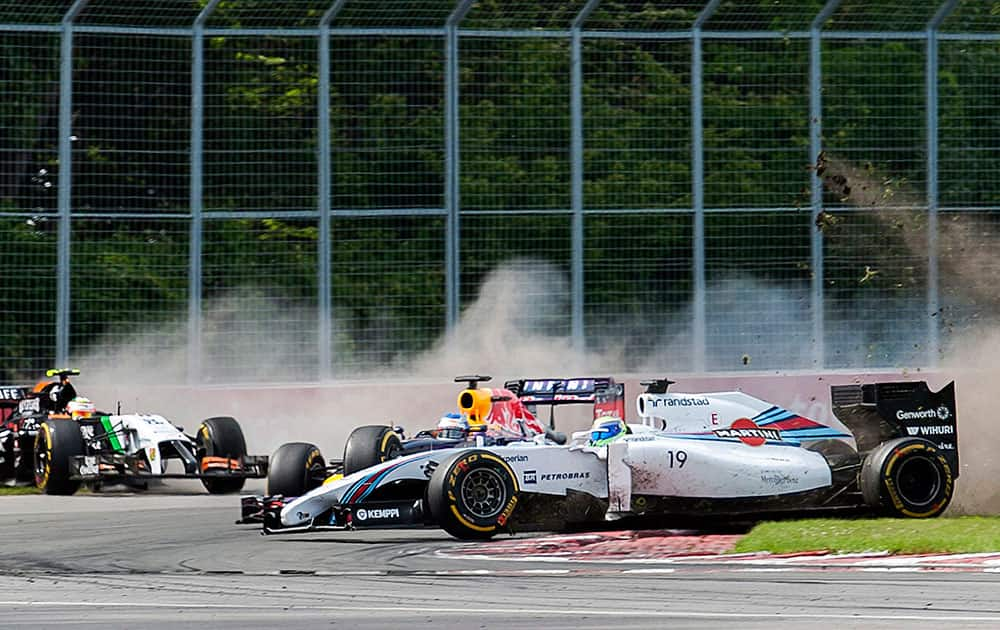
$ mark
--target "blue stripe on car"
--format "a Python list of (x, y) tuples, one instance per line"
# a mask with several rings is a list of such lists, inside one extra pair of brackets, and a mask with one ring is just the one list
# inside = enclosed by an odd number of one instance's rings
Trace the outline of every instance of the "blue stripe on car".
[(799, 416), (786, 410), (778, 409), (774, 413), (768, 412), (757, 416), (753, 421), (760, 426), (768, 425), (788, 419), (798, 417)]
[[(370, 480), (372, 480), (371, 485), (358, 498), (354, 503), (360, 503), (378, 487), (380, 482), (390, 473), (408, 463), (419, 461), (430, 457), (430, 453), (398, 462), (380, 471), (375, 472), (368, 476), (358, 484), (352, 487), (352, 491), (357, 491), (355, 490)], [(342, 496), (348, 497), (350, 493), (346, 493)]]
[(829, 427), (819, 427), (815, 428), (808, 428), (781, 430), (782, 435), (789, 434), (793, 437), (798, 438), (825, 437), (852, 437), (852, 436)]

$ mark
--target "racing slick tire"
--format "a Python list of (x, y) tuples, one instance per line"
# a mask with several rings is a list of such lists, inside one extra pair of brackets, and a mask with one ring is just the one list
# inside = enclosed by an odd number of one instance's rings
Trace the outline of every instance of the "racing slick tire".
[(270, 460), (265, 493), (270, 496), (279, 495), (286, 497), (298, 497), (321, 485), (324, 479), (326, 468), (325, 461), (318, 447), (312, 444), (300, 442), (284, 443), (275, 451)]
[(435, 522), (448, 533), (458, 539), (485, 540), (508, 528), (508, 523), (518, 502), (518, 484), (513, 470), (502, 458), (488, 451), (480, 450), (466, 450), (447, 458), (436, 468), (429, 481), (427, 492), (428, 507)]
[(391, 427), (378, 425), (369, 425), (356, 428), (350, 435), (345, 445), (344, 455), (343, 472), (345, 476), (400, 456), (403, 449), (401, 440)]
[(35, 438), (34, 453), (35, 485), (45, 493), (52, 495), (73, 495), (79, 488), (82, 482), (70, 479), (70, 458), (85, 454), (85, 443), (78, 423), (72, 420), (54, 419), (46, 419), (39, 427)]
[(859, 482), (865, 503), (880, 514), (893, 517), (924, 518), (936, 517), (946, 509), (954, 493), (954, 474), (947, 460), (933, 443), (919, 438), (899, 438), (885, 442), (865, 456), (860, 473)]
[[(238, 422), (233, 417), (213, 417), (202, 422), (197, 433), (197, 445), (199, 453), (204, 457), (218, 457), (242, 460), (247, 453), (244, 435)], [(217, 478), (209, 477), (202, 477), (201, 481), (210, 494), (222, 494), (239, 492), (245, 484), (245, 476), (221, 476)]]

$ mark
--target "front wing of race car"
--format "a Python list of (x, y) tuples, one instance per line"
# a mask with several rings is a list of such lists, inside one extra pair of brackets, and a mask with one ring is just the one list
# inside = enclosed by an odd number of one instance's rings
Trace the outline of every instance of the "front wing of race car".
[(142, 480), (147, 479), (189, 479), (254, 478), (267, 477), (269, 456), (257, 456), (247, 455), (237, 458), (204, 457), (200, 462), (195, 460), (187, 461), (183, 459), (184, 472), (168, 472), (154, 469), (143, 453), (100, 452), (95, 454), (72, 456), (69, 461), (69, 479), (83, 481), (122, 479)]
[(282, 524), (280, 515), (282, 510), (290, 501), (279, 495), (263, 497), (245, 496), (241, 498), (242, 515), (236, 524), (263, 524), (262, 534), (331, 530), (349, 530), (371, 528), (383, 529), (432, 526), (434, 522), (430, 516), (422, 499), (403, 501), (381, 501), (367, 502), (362, 505), (333, 505), (304, 525), (294, 526), (286, 526)]

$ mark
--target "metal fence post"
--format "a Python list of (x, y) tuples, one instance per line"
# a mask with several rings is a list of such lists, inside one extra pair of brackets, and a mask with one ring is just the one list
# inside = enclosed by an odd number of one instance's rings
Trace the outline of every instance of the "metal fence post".
[(445, 26), (445, 189), (446, 226), (445, 245), (445, 317), (446, 333), (453, 331), (458, 321), (460, 301), (460, 216), (459, 111), (458, 40), (457, 27), (468, 12), (474, 0), (460, 0), (447, 19)]
[(56, 350), (56, 362), (58, 366), (65, 366), (69, 358), (70, 340), (69, 332), (71, 312), (71, 259), (72, 147), (73, 41), (73, 21), (90, 0), (75, 0), (61, 20), (59, 110), (59, 130), (58, 153), (59, 158), (58, 203), (59, 225), (58, 229), (57, 258)]
[(322, 17), (319, 24), (317, 101), (318, 117), (317, 125), (318, 227), (317, 259), (318, 307), (318, 376), (320, 381), (330, 380), (332, 372), (331, 344), (332, 340), (331, 236), (331, 218), (332, 170), (330, 139), (330, 24), (345, 4), (346, 0), (337, 0)]
[(190, 221), (189, 258), (188, 343), (188, 382), (192, 384), (199, 382), (201, 374), (202, 342), (201, 304), (202, 290), (203, 185), (203, 170), (204, 60), (204, 25), (220, 0), (210, 0), (197, 17), (192, 28), (192, 62), (191, 75), (192, 87), (191, 126)]
[(583, 144), (583, 119), (582, 86), (583, 82), (581, 29), (585, 21), (600, 2), (600, 0), (589, 0), (572, 21), (571, 32), (571, 200), (572, 216), (571, 241), (571, 337), (574, 348), (582, 352), (586, 345), (584, 323), (584, 240)]
[(822, 147), (822, 28), (842, 0), (829, 0), (813, 20), (810, 27), (809, 98), (810, 163), (812, 167), (810, 174), (810, 235), (812, 276), (811, 281), (811, 296), (813, 351), (813, 367), (819, 369), (825, 368), (825, 346), (824, 247), (823, 234), (818, 221), (823, 210), (823, 188), (818, 169)]
[(694, 221), (693, 230), (693, 281), (694, 293), (692, 297), (692, 366), (695, 372), (704, 372), (707, 366), (706, 313), (706, 263), (704, 195), (704, 172), (702, 42), (702, 27), (719, 5), (722, 0), (710, 0), (698, 15), (692, 27), (691, 35), (692, 45), (691, 84), (692, 112), (692, 186)]
[[(861, 345), (833, 334), (836, 327), (863, 326), (878, 353), (868, 353), (863, 362), (886, 362), (869, 367), (889, 367), (912, 357), (898, 338), (906, 332), (896, 322), (912, 322), (906, 309), (915, 304), (926, 310), (917, 324), (927, 338), (916, 359), (930, 368), (941, 362), (940, 351), (951, 339), (941, 320), (943, 310), (972, 308), (946, 285), (941, 265), (948, 260), (944, 239), (948, 225), (942, 219), (998, 209), (988, 196), (993, 176), (981, 170), (978, 151), (988, 152), (992, 138), (974, 132), (978, 114), (953, 102), (943, 72), (954, 72), (961, 80), (956, 98), (978, 98), (983, 89), (981, 80), (970, 80), (981, 62), (952, 68), (950, 54), (969, 41), (974, 50), (998, 38), (978, 21), (981, 13), (958, 0), (934, 0), (930, 12), (915, 7), (899, 17), (906, 22), (887, 22), (888, 13), (860, 23), (845, 15), (844, 0), (821, 0), (802, 17), (800, 7), (794, 9), (795, 29), (780, 31), (763, 22), (758, 25), (747, 23), (742, 16), (766, 19), (770, 11), (743, 12), (720, 0), (699, 0), (680, 31), (630, 25), (643, 19), (635, 6), (620, 3), (608, 11), (623, 14), (607, 22), (599, 15), (609, 2), (580, 0), (565, 25), (540, 24), (524, 27), (515, 9), (480, 13), (476, 0), (452, 0), (443, 7), (426, 3), (421, 8), (405, 2), (385, 13), (342, 0), (324, 0), (305, 26), (287, 11), (277, 20), (261, 12), (248, 22), (237, 13), (230, 15), (221, 0), (200, 0), (182, 24), (175, 26), (178, 13), (163, 6), (149, 11), (114, 0), (102, 9), (91, 0), (67, 0), (58, 8), (39, 8), (30, 3), (12, 3), (0, 32), (16, 34), (3, 53), (5, 62), (15, 63), (9, 99), (16, 115), (10, 117), (14, 156), (3, 182), (3, 215), (7, 222), (48, 212), (52, 240), (25, 245), (14, 232), (11, 271), (48, 263), (56, 253), (55, 286), (47, 302), (14, 313), (13, 324), (30, 330), (0, 331), (1, 340), (15, 360), (67, 363), (83, 348), (77, 347), (84, 315), (98, 330), (102, 321), (127, 324), (129, 330), (141, 330), (150, 313), (163, 313), (172, 306), (186, 307), (188, 320), (180, 342), (189, 341), (185, 380), (198, 383), (209, 371), (216, 352), (204, 291), (210, 290), (202, 278), (217, 253), (204, 234), (204, 227), (223, 228), (222, 220), (273, 217), (301, 218), (320, 230), (314, 246), (307, 243), (307, 262), (295, 259), (295, 283), (317, 302), (317, 313), (293, 315), (307, 329), (304, 343), (293, 329), (284, 347), (310, 346), (302, 367), (320, 381), (336, 378), (340, 368), (335, 308), (350, 306), (365, 290), (365, 279), (356, 285), (357, 294), (332, 295), (336, 268), (332, 253), (342, 235), (341, 222), (347, 217), (406, 217), (419, 223), (419, 217), (432, 217), (438, 234), (433, 238), (443, 258), (432, 262), (445, 277), (426, 306), (436, 310), (444, 300), (444, 313), (437, 315), (450, 333), (456, 327), (468, 289), (461, 265), (478, 251), (462, 256), (461, 219), (471, 215), (494, 216), (497, 210), (469, 206), (470, 191), (462, 208), (462, 182), (476, 180), (477, 192), (494, 200), (515, 200), (506, 174), (491, 172), (462, 174), (462, 150), (490, 159), (513, 155), (518, 168), (530, 178), (536, 155), (559, 162), (569, 169), (569, 207), (551, 208), (547, 204), (513, 209), (516, 214), (540, 214), (561, 224), (559, 235), (547, 233), (534, 238), (543, 257), (558, 249), (569, 235), (570, 311), (561, 315), (577, 350), (585, 349), (594, 332), (589, 309), (595, 299), (613, 300), (602, 274), (594, 275), (590, 237), (596, 223), (590, 218), (612, 214), (639, 217), (653, 213), (671, 213), (692, 224), (686, 229), (684, 270), (690, 284), (685, 295), (668, 294), (671, 307), (679, 302), (689, 309), (690, 323), (684, 327), (690, 338), (691, 360), (686, 369), (702, 372), (721, 367), (716, 357), (729, 332), (715, 329), (721, 320), (714, 311), (718, 299), (734, 295), (716, 284), (727, 248), (733, 247), (719, 228), (734, 230), (759, 222), (749, 214), (758, 211), (768, 218), (781, 212), (794, 226), (779, 220), (765, 233), (777, 239), (776, 255), (806, 247), (798, 232), (808, 226), (811, 276), (809, 282), (810, 321), (801, 335), (813, 340), (804, 365), (822, 370), (860, 359), (852, 354)], [(885, 109), (870, 115), (851, 106), (876, 102), (891, 89), (892, 93), (925, 99), (923, 123), (925, 159), (926, 184), (926, 227), (926, 254), (917, 254), (927, 266), (924, 289), (907, 285), (898, 291), (872, 285), (858, 298), (848, 285), (853, 261), (833, 258), (834, 253), (850, 255), (855, 246), (816, 226), (830, 212), (866, 213), (864, 199), (848, 197), (829, 210), (830, 195), (820, 169), (826, 152), (845, 152), (837, 157), (847, 165), (867, 154), (892, 156), (898, 147), (882, 146), (882, 138), (913, 138), (913, 125), (909, 115)], [(460, 57), (460, 46), (473, 41), (487, 43), (479, 52), (515, 52), (527, 66), (539, 49), (527, 42), (540, 38), (569, 48), (569, 72), (558, 77), (563, 90), (570, 80), (567, 109), (558, 114), (570, 117), (568, 165), (555, 146), (538, 151), (517, 132), (476, 148), (460, 136), (466, 129), (499, 130), (512, 113), (483, 109), (483, 119), (468, 119), (471, 106), (511, 98), (531, 86), (509, 82), (522, 73), (484, 66), (486, 74), (478, 75), (479, 64)], [(771, 113), (768, 93), (748, 99), (755, 122), (740, 130), (752, 144), (756, 134), (771, 136), (767, 128), (770, 123), (801, 125), (801, 114), (808, 113), (808, 148), (799, 156), (817, 167), (807, 174), (795, 170), (795, 164), (761, 163), (766, 172), (741, 174), (738, 181), (763, 183), (776, 176), (789, 194), (763, 196), (754, 190), (731, 189), (715, 179), (729, 159), (715, 161), (714, 152), (723, 149), (731, 122), (715, 118), (716, 80), (727, 85), (718, 95), (725, 106), (738, 104), (728, 96), (728, 85), (750, 86), (754, 76), (715, 77), (716, 64), (746, 54), (753, 73), (778, 79), (780, 88), (809, 100), (792, 112), (783, 102)], [(189, 234), (179, 226), (188, 244), (159, 242), (150, 250), (170, 287), (137, 300), (136, 309), (119, 310), (112, 295), (86, 304), (80, 301), (81, 272), (98, 274), (106, 265), (96, 257), (115, 249), (121, 230), (90, 223), (95, 220), (114, 222), (137, 234), (144, 221), (189, 221)], [(675, 56), (645, 55), (645, 43), (636, 46), (637, 86), (644, 86), (649, 72), (672, 74), (672, 78), (690, 72), (689, 120), (679, 118), (673, 110), (665, 115), (641, 102), (629, 102), (631, 87), (621, 92), (622, 125), (620, 129), (613, 109), (590, 112), (593, 104), (613, 105), (626, 74), (622, 67), (607, 67), (607, 76), (591, 75), (591, 44), (603, 39), (624, 42), (690, 42), (691, 52), (682, 51), (681, 69)], [(296, 91), (295, 103), (281, 103), (281, 109), (296, 116), (274, 135), (252, 134), (268, 128), (269, 95), (258, 103), (238, 94), (244, 81), (265, 80), (264, 58), (253, 59), (254, 38), (273, 38), (274, 50), (289, 49), (293, 54), (281, 59), (299, 59), (303, 44), (317, 43), (317, 51), (305, 53), (317, 63), (318, 74), (305, 90), (318, 86), (316, 98)], [(389, 108), (377, 103), (383, 93), (391, 95), (391, 114), (416, 112), (422, 117), (398, 136), (385, 137), (388, 152), (380, 153), (378, 166), (365, 161), (371, 146), (349, 147), (350, 178), (339, 181), (340, 155), (332, 153), (338, 110), (338, 59), (343, 54), (380, 75), (346, 88), (345, 112), (356, 117), (361, 138), (391, 127)], [(247, 203), (243, 201), (259, 182), (241, 183), (240, 174), (284, 158), (265, 155), (283, 138), (293, 140), (288, 161), (315, 170), (316, 202), (311, 202), (312, 189), (299, 192), (275, 191), (276, 203)], [(370, 194), (384, 178), (415, 168), (430, 174), (443, 172), (442, 188), (435, 191), (444, 204), (422, 188), (414, 208), (391, 200), (405, 197), (410, 183), (394, 182), (388, 195)], [(661, 161), (674, 171), (691, 168), (681, 185), (691, 198), (677, 208), (673, 179), (646, 186), (646, 164), (660, 168)], [(127, 112), (121, 122), (110, 120), (101, 106), (127, 106), (129, 89), (137, 90), (152, 85), (163, 98), (148, 99), (141, 111)], [(864, 69), (870, 51), (884, 63), (899, 63), (899, 75), (907, 81), (881, 84), (881, 77)], [(650, 124), (661, 124), (676, 137), (678, 126), (690, 135), (691, 148), (678, 157), (674, 138), (641, 137)], [(881, 298), (882, 293), (891, 297), (891, 307), (865, 325), (864, 314), (851, 313), (850, 306)], [(334, 43), (357, 43), (353, 38), (406, 38), (407, 42), (391, 42), (379, 53), (349, 45), (343, 52)], [(808, 88), (781, 74), (786, 63), (808, 63)], [(783, 278), (802, 276), (788, 270), (764, 248), (751, 252), (752, 265), (777, 263)], [(861, 68), (866, 84), (832, 96), (823, 89), (851, 78)], [(809, 177), (809, 212), (793, 202), (799, 174)], [(844, 237), (860, 236), (877, 243), (878, 235), (861, 222), (842, 227)], [(414, 351), (438, 329), (428, 330), (421, 319), (408, 334)], [(952, 152), (947, 141), (954, 128), (961, 137), (972, 134), (969, 152)], [(440, 144), (427, 150), (426, 115), (439, 121)], [(424, 248), (393, 260), (393, 264), (424, 263), (428, 248)], [(758, 47), (754, 42), (794, 42), (793, 59), (769, 45)], [(635, 259), (647, 268), (658, 266), (657, 254), (638, 249)], [(28, 357), (23, 346), (36, 346), (40, 333), (53, 341), (44, 351)], [(153, 351), (173, 344), (173, 340), (151, 335), (143, 345)], [(531, 112), (519, 127), (528, 130), (547, 124), (541, 111), (538, 118)], [(426, 97), (426, 77), (436, 75), (439, 82), (437, 99)], [(177, 209), (176, 159), (181, 158), (180, 204), (189, 203), (190, 210)], [(385, 319), (389, 326), (405, 321), (412, 303)], [(653, 292), (637, 286), (636, 305), (646, 308)], [(412, 74), (399, 86), (379, 87), (398, 72)], [(276, 308), (260, 313), (259, 322), (284, 321)], [(357, 194), (359, 208), (337, 207), (342, 196)], [(551, 195), (560, 185), (535, 180), (540, 194)], [(142, 167), (142, 176), (131, 176), (118, 167), (130, 162)], [(220, 55), (214, 53), (212, 37), (231, 38)], [(549, 101), (560, 88), (539, 84), (540, 95)], [(226, 123), (218, 128), (219, 145), (205, 146), (217, 121)], [(51, 97), (57, 99), (56, 121), (44, 115)], [(619, 197), (633, 201), (615, 202), (616, 191), (634, 184), (642, 186)], [(903, 42), (904, 55), (890, 47), (870, 42)], [(96, 266), (84, 270), (84, 254), (95, 254)], [(253, 155), (253, 169), (236, 162), (241, 155)], [(885, 255), (904, 265), (906, 254), (889, 251)], [(53, 135), (58, 139), (55, 155), (44, 139)], [(178, 298), (173, 290), (178, 273), (184, 293)], [(623, 243), (626, 236), (610, 231), (607, 238)], [(273, 84), (279, 88), (295, 78), (282, 76)], [(191, 91), (189, 102), (179, 106), (175, 99)], [(832, 136), (831, 125), (844, 125), (842, 135)], [(398, 68), (389, 60), (403, 54), (404, 66)], [(231, 251), (243, 251), (254, 244), (235, 243)], [(767, 297), (762, 293), (748, 296), (755, 305)], [(808, 60), (801, 59), (799, 44), (808, 46)], [(708, 238), (713, 238), (713, 259), (708, 261)], [(476, 97), (459, 93), (474, 84)], [(101, 66), (121, 63), (122, 73)], [(491, 246), (504, 236), (487, 234)], [(600, 191), (602, 199), (592, 198), (591, 186)], [(587, 149), (594, 150), (595, 164), (589, 163)], [(409, 47), (410, 38), (422, 39), (416, 48)], [(924, 80), (924, 90), (913, 86), (913, 80)], [(231, 76), (216, 75), (229, 69), (239, 69)], [(143, 178), (151, 182), (145, 192), (140, 191)], [(623, 157), (620, 164), (611, 162), (619, 151)], [(619, 307), (611, 302), (597, 305), (611, 309)], [(708, 235), (708, 216), (712, 216), (712, 235)], [(925, 59), (918, 58), (920, 46), (925, 46)], [(117, 277), (107, 288), (118, 291)], [(372, 332), (383, 326), (381, 320), (372, 324)], [(411, 89), (421, 100), (408, 100)], [(774, 154), (786, 160), (785, 148)], [(189, 116), (189, 128), (184, 128), (183, 115)], [(230, 276), (236, 284), (246, 275)], [(620, 52), (629, 57), (630, 43)], [(214, 146), (222, 153), (205, 154)], [(431, 44), (430, 58), (422, 44)], [(23, 244), (26, 257), (15, 250)], [(677, 252), (667, 252), (672, 264)], [(410, 67), (410, 50), (417, 54)], [(910, 164), (900, 168), (909, 176)], [(180, 116), (180, 138), (175, 126)], [(863, 116), (865, 125), (853, 126)], [(170, 247), (188, 247), (186, 253)], [(767, 331), (758, 343), (767, 343)], [(545, 47), (547, 59), (554, 48)], [(599, 290), (601, 298), (586, 291)], [(784, 130), (775, 137), (790, 137)], [(550, 67), (540, 71), (548, 78)], [(355, 79), (346, 75), (345, 85)], [(476, 76), (463, 74), (476, 69)], [(97, 291), (104, 285), (90, 284)]]
[(938, 206), (939, 202), (938, 143), (939, 139), (938, 118), (939, 95), (938, 86), (938, 50), (937, 29), (950, 12), (955, 8), (958, 0), (947, 0), (939, 8), (927, 25), (925, 91), (926, 89), (926, 125), (927, 147), (928, 264), (926, 316), (927, 320), (927, 366), (934, 367), (938, 366), (940, 349), (940, 324), (941, 320), (939, 286), (939, 227)]

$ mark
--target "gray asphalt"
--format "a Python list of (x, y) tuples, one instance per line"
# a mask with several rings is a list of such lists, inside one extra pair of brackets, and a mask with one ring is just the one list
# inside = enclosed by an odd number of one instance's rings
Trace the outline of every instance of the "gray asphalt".
[(745, 572), (705, 565), (678, 568), (672, 573), (646, 563), (577, 565), (568, 573), (564, 564), (442, 559), (433, 552), (459, 544), (437, 530), (345, 532), (262, 537), (253, 526), (235, 526), (239, 503), (234, 496), (207, 496), (196, 486), (179, 484), (147, 494), (115, 493), (69, 497), (0, 496), (0, 627), (68, 628), (135, 627), (154, 628), (394, 628), (414, 624), (436, 628), (714, 628), (737, 621), (742, 628), (814, 627), (819, 623), (849, 628), (1000, 627), (1000, 573), (893, 573), (762, 571)]

